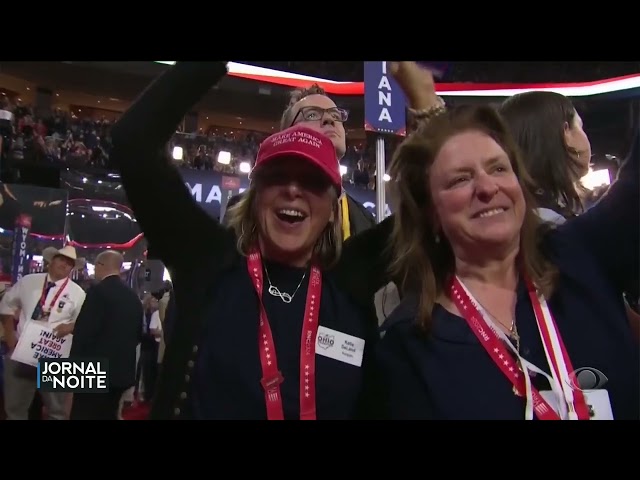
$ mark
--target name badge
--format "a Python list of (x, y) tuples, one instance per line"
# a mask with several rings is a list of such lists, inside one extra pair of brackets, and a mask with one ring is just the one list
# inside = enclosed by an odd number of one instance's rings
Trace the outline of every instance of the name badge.
[(614, 420), (609, 394), (607, 390), (603, 389), (599, 389), (597, 390), (587, 390), (583, 391), (586, 402), (590, 409), (591, 416), (591, 420)]
[(316, 341), (316, 354), (349, 364), (360, 368), (362, 363), (365, 341), (361, 339), (323, 326), (319, 326)]
[[(612, 420), (614, 419), (608, 391), (603, 389), (599, 389), (597, 390), (584, 390), (582, 391), (590, 413), (590, 420)], [(555, 411), (558, 412), (558, 404), (555, 395), (550, 391), (541, 391), (540, 394)]]

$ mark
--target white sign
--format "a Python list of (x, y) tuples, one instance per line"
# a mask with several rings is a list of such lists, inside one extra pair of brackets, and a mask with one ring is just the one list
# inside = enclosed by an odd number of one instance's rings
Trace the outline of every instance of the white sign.
[(63, 338), (59, 338), (53, 333), (53, 329), (44, 323), (30, 320), (25, 326), (21, 334), (15, 349), (11, 357), (12, 360), (32, 366), (37, 366), (39, 358), (52, 358), (56, 359), (69, 357), (72, 341), (72, 335), (68, 335)]

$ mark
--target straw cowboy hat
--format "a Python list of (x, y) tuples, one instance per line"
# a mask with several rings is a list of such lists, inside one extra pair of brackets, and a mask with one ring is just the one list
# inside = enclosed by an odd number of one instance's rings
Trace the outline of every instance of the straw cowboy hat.
[(42, 256), (45, 261), (49, 263), (54, 257), (59, 255), (71, 259), (76, 263), (74, 268), (78, 269), (82, 269), (87, 261), (83, 258), (78, 258), (77, 255), (76, 250), (73, 246), (67, 245), (62, 248), (58, 249), (54, 247), (49, 247), (45, 248), (42, 252)]

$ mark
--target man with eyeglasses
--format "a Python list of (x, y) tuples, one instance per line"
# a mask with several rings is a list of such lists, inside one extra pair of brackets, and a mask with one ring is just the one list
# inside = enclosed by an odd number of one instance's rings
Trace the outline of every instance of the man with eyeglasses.
[[(280, 123), (280, 131), (297, 124), (303, 123), (307, 126), (324, 134), (330, 138), (335, 148), (339, 161), (343, 158), (346, 152), (346, 135), (344, 124), (348, 119), (348, 111), (337, 106), (334, 101), (329, 98), (323, 88), (316, 84), (308, 88), (296, 90), (291, 93), (289, 104), (283, 113)], [(375, 218), (363, 205), (345, 193), (341, 198), (343, 241), (350, 236), (361, 232), (375, 225)], [(236, 195), (230, 199), (227, 208), (231, 208), (242, 196)]]

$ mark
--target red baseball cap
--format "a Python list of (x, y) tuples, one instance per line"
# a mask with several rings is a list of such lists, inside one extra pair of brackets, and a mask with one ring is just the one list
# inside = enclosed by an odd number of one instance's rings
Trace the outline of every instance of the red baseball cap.
[(342, 187), (340, 168), (334, 145), (328, 137), (317, 131), (302, 125), (296, 125), (268, 137), (260, 146), (252, 173), (273, 159), (289, 156), (297, 157), (308, 162), (322, 170), (328, 177), (334, 187), (340, 192)]

